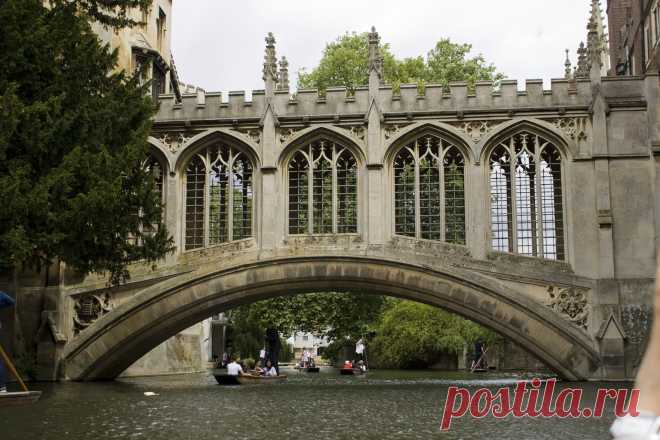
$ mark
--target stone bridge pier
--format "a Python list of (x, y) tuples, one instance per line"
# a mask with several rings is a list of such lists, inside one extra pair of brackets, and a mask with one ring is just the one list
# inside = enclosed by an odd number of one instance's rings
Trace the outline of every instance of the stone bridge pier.
[(403, 84), (398, 91), (383, 83), (376, 31), (370, 35), (370, 84), (351, 90), (340, 88), (289, 91), (285, 61), (277, 63), (274, 37), (267, 37), (263, 90), (253, 90), (248, 101), (244, 92), (199, 93), (181, 98), (163, 94), (153, 129), (149, 167), (155, 172), (166, 208), (166, 224), (178, 248), (155, 268), (135, 264), (129, 284), (109, 289), (101, 277), (77, 278), (66, 272), (58, 288), (49, 293), (39, 336), (40, 367), (49, 377), (86, 380), (113, 378), (152, 348), (192, 324), (234, 306), (281, 295), (331, 290), (390, 295), (416, 300), (452, 311), (497, 331), (539, 358), (564, 378), (571, 380), (633, 378), (639, 363), (649, 325), (660, 221), (659, 172), (658, 76), (601, 78), (600, 57), (593, 56), (585, 76), (550, 81), (550, 90), (539, 80), (476, 83), (473, 88), (464, 83), (419, 86)]

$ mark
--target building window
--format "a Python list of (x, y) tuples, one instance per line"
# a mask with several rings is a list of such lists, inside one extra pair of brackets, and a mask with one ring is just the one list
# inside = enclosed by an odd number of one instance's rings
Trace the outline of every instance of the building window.
[(650, 26), (648, 24), (644, 26), (644, 66), (649, 60), (649, 56), (652, 42), (651, 44)]
[(358, 178), (358, 166), (356, 158), (347, 148), (327, 139), (320, 139), (301, 148), (295, 152), (288, 165), (288, 183), (289, 199), (288, 218), (290, 234), (306, 234), (357, 233), (358, 205), (357, 198)]
[(395, 199), (394, 203), (395, 233), (399, 235), (431, 240), (444, 241), (456, 244), (466, 244), (465, 225), (464, 157), (455, 145), (437, 136), (428, 134), (419, 137), (399, 150), (394, 159), (393, 167)]
[(521, 132), (506, 139), (494, 148), (490, 156), (490, 172), (491, 232), (492, 248), (497, 251), (516, 253), (522, 255), (557, 260), (565, 259), (563, 215), (562, 175), (561, 156), (558, 149), (550, 142), (537, 135), (527, 132)]
[(234, 148), (226, 145), (214, 145), (203, 150), (192, 157), (186, 169), (185, 196), (185, 249), (189, 250), (252, 237), (253, 197), (253, 166), (245, 154)]
[(166, 27), (166, 23), (167, 17), (163, 10), (160, 7), (156, 24), (157, 30), (157, 45), (158, 51), (162, 53), (163, 49), (163, 45), (165, 41)]
[(152, 99), (157, 102), (159, 96), (166, 93), (166, 75), (163, 69), (158, 66), (156, 62), (152, 62), (153, 66), (152, 79)]
[(655, 27), (655, 36), (656, 44), (660, 37), (660, 7), (656, 7), (653, 12), (654, 21)]

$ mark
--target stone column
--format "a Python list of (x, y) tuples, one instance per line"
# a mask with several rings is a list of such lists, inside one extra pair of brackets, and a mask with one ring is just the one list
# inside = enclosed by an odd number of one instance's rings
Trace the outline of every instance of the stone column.
[(366, 237), (369, 244), (382, 245), (390, 234), (385, 220), (388, 213), (384, 211), (388, 205), (385, 201), (386, 194), (388, 194), (387, 169), (385, 168), (381, 126), (382, 114), (379, 99), (379, 91), (382, 80), (382, 59), (379, 46), (380, 38), (374, 27), (369, 35), (369, 106), (366, 116), (368, 126), (366, 139), (367, 145), (367, 196), (363, 208), (367, 214), (367, 226)]
[(270, 32), (265, 40), (266, 44), (263, 72), (263, 78), (265, 85), (265, 109), (261, 121), (262, 130), (261, 173), (261, 185), (259, 209), (256, 214), (259, 243), (260, 248), (266, 250), (275, 248), (282, 237), (282, 227), (283, 215), (279, 201), (281, 190), (279, 175), (277, 168), (277, 136), (276, 127), (278, 123), (274, 105), (274, 96), (278, 81), (277, 63), (275, 48), (275, 39)]

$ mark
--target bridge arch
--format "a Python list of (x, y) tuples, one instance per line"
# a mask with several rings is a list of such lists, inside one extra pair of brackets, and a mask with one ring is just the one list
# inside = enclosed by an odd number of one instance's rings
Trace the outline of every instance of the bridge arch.
[(327, 256), (308, 256), (260, 260), (256, 258), (239, 266), (202, 273), (193, 272), (161, 282), (138, 293), (131, 299), (97, 321), (80, 334), (65, 347), (62, 373), (72, 380), (90, 380), (113, 379), (151, 349), (178, 332), (212, 315), (239, 305), (286, 294), (306, 293), (316, 291), (357, 291), (401, 297), (436, 306), (469, 318), (508, 337), (535, 355), (564, 378), (571, 380), (583, 380), (591, 376), (600, 361), (593, 340), (585, 333), (546, 307), (504, 287), (494, 280), (472, 272), (456, 268), (431, 268), (425, 265), (405, 263), (384, 258)]

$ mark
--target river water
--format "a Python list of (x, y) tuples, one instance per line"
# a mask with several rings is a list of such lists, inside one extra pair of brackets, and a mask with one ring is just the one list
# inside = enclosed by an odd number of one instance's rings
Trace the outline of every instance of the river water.
[[(0, 409), (0, 440), (66, 440), (144, 439), (151, 440), (254, 439), (448, 439), (510, 439), (609, 439), (607, 431), (613, 420), (613, 405), (608, 405), (603, 419), (496, 419), (490, 416), (480, 419), (465, 417), (455, 420), (449, 433), (440, 433), (439, 426), (448, 386), (457, 385), (475, 390), (484, 385), (495, 390), (504, 385), (514, 385), (516, 377), (502, 373), (477, 376), (460, 373), (430, 372), (373, 371), (362, 377), (339, 376), (337, 370), (324, 368), (319, 375), (288, 371), (289, 380), (279, 384), (219, 387), (211, 374), (203, 374), (124, 379), (106, 383), (79, 383), (35, 384), (44, 394), (40, 402), (34, 406)], [(560, 385), (583, 388), (583, 403), (592, 403), (598, 387), (620, 388), (621, 384), (593, 383), (573, 383)], [(157, 396), (147, 397), (144, 392), (155, 392)]]

